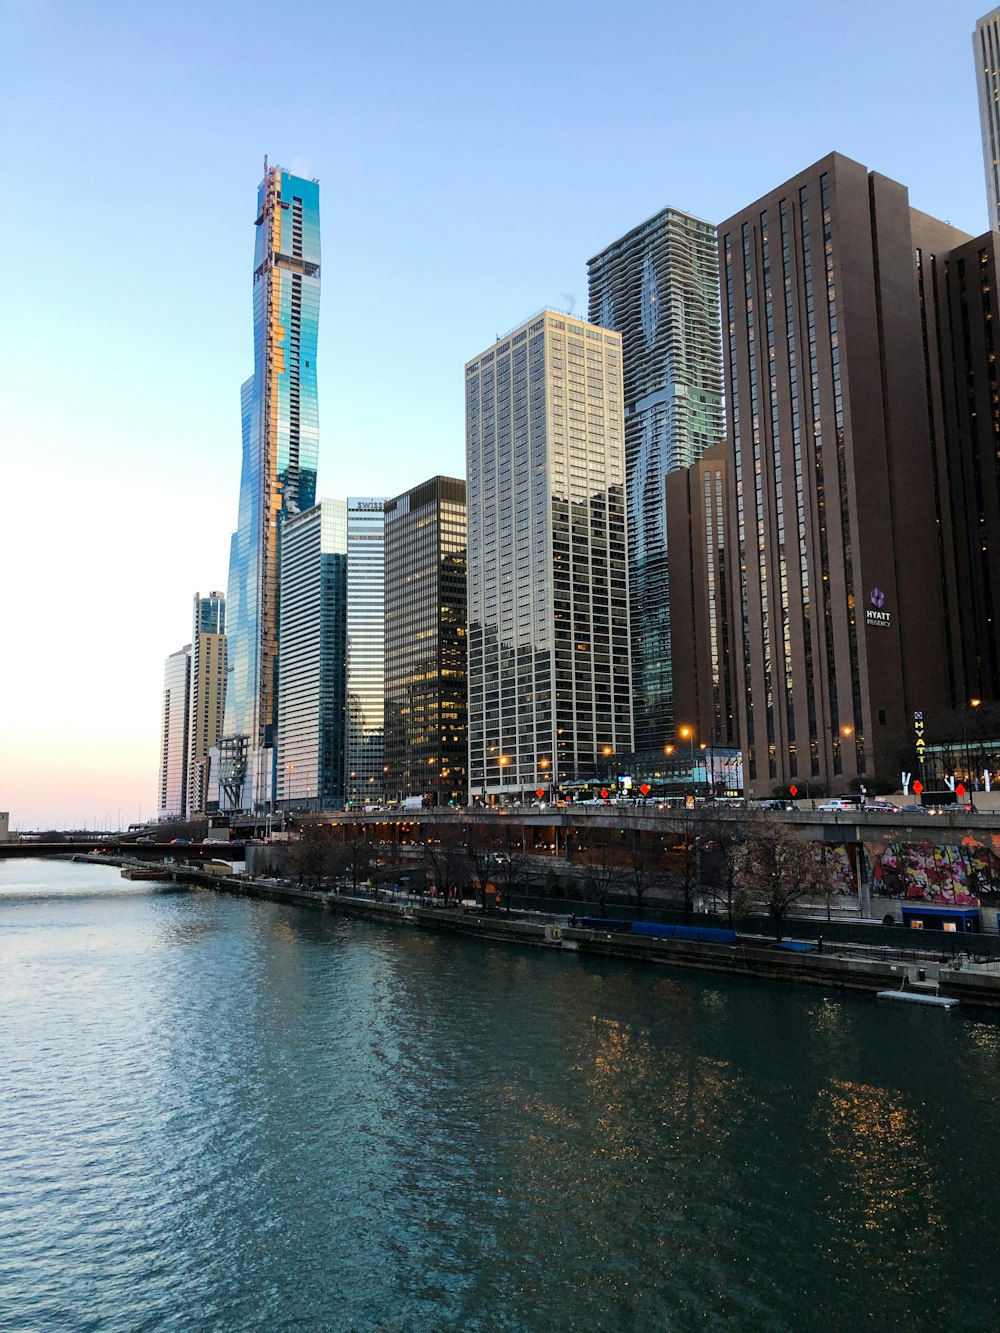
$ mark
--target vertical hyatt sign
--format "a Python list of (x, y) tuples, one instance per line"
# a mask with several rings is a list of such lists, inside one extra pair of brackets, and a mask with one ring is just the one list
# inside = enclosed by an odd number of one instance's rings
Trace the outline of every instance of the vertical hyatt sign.
[(891, 614), (884, 609), (885, 595), (881, 588), (875, 587), (870, 591), (866, 617), (866, 623), (869, 628), (890, 628), (891, 622)]

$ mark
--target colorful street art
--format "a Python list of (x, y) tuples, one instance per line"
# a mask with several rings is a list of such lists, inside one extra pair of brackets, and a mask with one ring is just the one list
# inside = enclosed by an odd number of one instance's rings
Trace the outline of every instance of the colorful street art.
[(912, 899), (959, 906), (978, 906), (983, 901), (992, 903), (1000, 901), (1000, 837), (990, 836), (988, 845), (970, 836), (963, 837), (959, 844), (941, 846), (924, 843), (868, 843), (866, 850), (870, 861), (873, 890), (883, 896)]

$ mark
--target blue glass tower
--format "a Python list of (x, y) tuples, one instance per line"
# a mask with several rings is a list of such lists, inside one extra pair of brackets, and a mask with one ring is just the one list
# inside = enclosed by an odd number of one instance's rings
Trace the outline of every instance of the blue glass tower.
[(229, 628), (226, 702), (220, 778), (226, 806), (236, 809), (259, 809), (272, 803), (277, 705), (281, 532), (285, 519), (314, 506), (318, 449), (318, 414), (316, 360), (320, 290), (319, 183), (296, 177), (265, 162), (264, 178), (259, 188), (254, 265), (254, 374), (242, 387), (242, 466), (238, 526), (232, 538), (227, 603)]
[(724, 436), (717, 238), (714, 227), (676, 209), (666, 208), (588, 261), (590, 321), (622, 333), (625, 412), (630, 619), (635, 745), (638, 751), (659, 749), (676, 737), (674, 710), (673, 656), (689, 653), (685, 627), (671, 627), (669, 584), (669, 535), (666, 528), (664, 477), (678, 469), (689, 467)]

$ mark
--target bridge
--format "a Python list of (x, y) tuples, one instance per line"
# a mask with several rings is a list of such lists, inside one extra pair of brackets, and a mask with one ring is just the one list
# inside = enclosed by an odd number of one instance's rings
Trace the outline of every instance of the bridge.
[(85, 839), (75, 838), (54, 842), (43, 842), (27, 839), (0, 842), (0, 859), (84, 855), (96, 853), (127, 856), (131, 861), (160, 862), (167, 856), (176, 861), (195, 864), (207, 860), (243, 860), (245, 855), (244, 847), (221, 843), (178, 845), (167, 843), (137, 843), (134, 839), (98, 838)]
[[(567, 835), (592, 828), (614, 830), (625, 828), (678, 833), (692, 832), (696, 836), (711, 835), (713, 831), (750, 832), (754, 825), (765, 819), (784, 823), (808, 840), (832, 844), (916, 843), (942, 846), (959, 844), (968, 838), (985, 845), (1000, 837), (1000, 811), (968, 812), (960, 809), (932, 814), (910, 812), (793, 810), (777, 811), (721, 805), (698, 806), (693, 809), (609, 806), (584, 809), (578, 806), (554, 807), (511, 807), (506, 811), (483, 811), (479, 809), (350, 812), (303, 816), (303, 822), (362, 827), (384, 826), (429, 828), (435, 826), (496, 828), (508, 825), (523, 827), (531, 842), (563, 843)], [(539, 836), (548, 831), (548, 839)]]

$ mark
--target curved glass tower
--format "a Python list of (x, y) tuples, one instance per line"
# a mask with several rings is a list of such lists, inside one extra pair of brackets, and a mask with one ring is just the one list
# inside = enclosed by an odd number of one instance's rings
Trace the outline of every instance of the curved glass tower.
[(225, 808), (255, 810), (271, 805), (277, 706), (280, 541), (283, 521), (315, 504), (318, 433), (316, 358), (320, 289), (319, 184), (266, 165), (265, 174), (258, 191), (257, 230), (254, 264), (254, 374), (241, 388), (243, 452), (238, 527), (232, 538), (227, 603), (229, 629), (225, 727), (220, 756), (220, 780)]
[(666, 527), (664, 479), (669, 473), (691, 466), (724, 436), (717, 239), (714, 227), (674, 208), (666, 208), (588, 261), (590, 321), (622, 333), (623, 357), (634, 723), (636, 750), (660, 749), (675, 738), (672, 655), (690, 652), (682, 631), (676, 646), (670, 621), (669, 536)]

